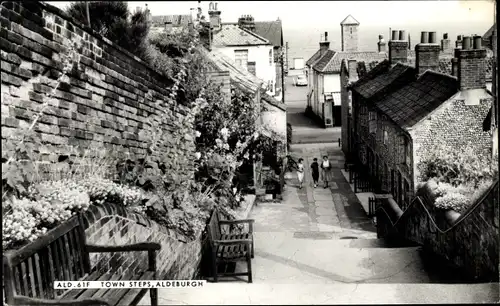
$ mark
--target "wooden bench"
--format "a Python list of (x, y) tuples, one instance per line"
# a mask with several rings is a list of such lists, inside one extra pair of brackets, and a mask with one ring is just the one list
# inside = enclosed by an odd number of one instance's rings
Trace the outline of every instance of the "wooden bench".
[[(137, 305), (149, 289), (95, 289), (59, 290), (53, 288), (54, 281), (106, 281), (151, 280), (156, 279), (156, 252), (162, 247), (158, 244), (149, 242), (118, 246), (102, 246), (86, 244), (82, 215), (80, 214), (72, 217), (67, 221), (51, 230), (44, 236), (18, 250), (8, 251), (3, 255), (4, 267), (4, 284), (5, 300), (8, 305), (116, 305)], [(122, 273), (114, 272), (109, 272), (104, 273), (95, 268), (91, 269), (89, 253), (116, 252), (133, 252), (136, 251), (148, 251), (149, 270), (139, 272), (133, 269), (129, 269)], [(150, 289), (151, 305), (158, 305), (157, 289)]]
[[(218, 282), (218, 276), (248, 276), (248, 282), (252, 283), (252, 275), (251, 260), (254, 256), (253, 225), (254, 220), (250, 219), (234, 220), (220, 220), (218, 211), (215, 209), (212, 214), (209, 222), (208, 231), (208, 236), (210, 241), (210, 245), (212, 253), (212, 265), (214, 282)], [(247, 272), (239, 273), (218, 273), (218, 265), (222, 263), (226, 264), (239, 261), (247, 261)], [(235, 234), (222, 234), (222, 225), (232, 225), (241, 224), (245, 223), (249, 225), (249, 229), (247, 233)]]

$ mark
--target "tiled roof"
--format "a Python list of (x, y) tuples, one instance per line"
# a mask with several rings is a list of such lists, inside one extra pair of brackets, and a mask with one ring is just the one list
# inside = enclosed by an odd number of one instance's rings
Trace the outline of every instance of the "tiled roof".
[(496, 27), (496, 22), (482, 37), (482, 42), (484, 46), (489, 48), (492, 49), (492, 38), (493, 32)]
[(355, 78), (359, 78), (365, 75), (379, 64), (381, 62), (374, 60), (376, 61), (371, 61), (367, 62), (363, 61), (357, 62), (357, 69), (356, 71), (357, 75), (353, 77)]
[(411, 127), (422, 119), (458, 92), (458, 83), (456, 79), (452, 77), (431, 71), (427, 71), (417, 80), (409, 83), (405, 86), (385, 96), (381, 99), (375, 102), (376, 106), (396, 123), (399, 127)]
[(214, 34), (213, 39), (213, 46), (221, 46), (256, 45), (270, 45), (270, 42), (266, 39), (250, 31), (240, 28), (236, 25), (232, 24), (223, 24), (221, 30)]
[(255, 22), (255, 33), (269, 40), (273, 45), (273, 46), (278, 47), (283, 46), (282, 35), (282, 23), (280, 19), (276, 21), (269, 21)]
[(369, 52), (337, 52), (334, 57), (332, 57), (328, 63), (324, 65), (322, 69), (317, 71), (324, 73), (340, 73), (342, 60), (345, 59), (354, 59), (358, 61), (382, 61), (388, 57), (387, 53)]
[(359, 25), (359, 23), (353, 16), (349, 15), (339, 24), (344, 25)]
[(154, 26), (164, 26), (166, 22), (171, 22), (173, 27), (178, 26), (186, 26), (193, 21), (191, 15), (159, 15), (157, 16), (151, 16), (151, 21)]
[(204, 48), (201, 48), (201, 52), (207, 57), (214, 68), (220, 71), (228, 71), (230, 75), (231, 83), (247, 93), (255, 94), (260, 89), (262, 100), (263, 100), (283, 110), (286, 110), (285, 105), (269, 95), (265, 93), (264, 81), (258, 78), (249, 72), (244, 68), (238, 65), (231, 59), (217, 50), (208, 51)]
[(311, 66), (320, 58), (321, 54), (321, 50), (316, 51), (306, 62), (306, 65), (309, 66)]
[(334, 56), (335, 56), (336, 52), (332, 50), (327, 50), (324, 54), (324, 55), (319, 57), (318, 59), (313, 65), (313, 69), (319, 72), (321, 72), (328, 64)]
[(360, 83), (356, 82), (353, 86), (353, 90), (357, 91), (362, 96), (367, 99), (387, 89), (389, 90), (395, 90), (399, 88), (400, 84), (406, 83), (415, 79), (415, 69), (412, 67), (398, 63), (394, 67), (387, 69), (386, 60), (381, 63), (373, 68), (370, 72), (366, 74), (366, 80), (362, 78)]

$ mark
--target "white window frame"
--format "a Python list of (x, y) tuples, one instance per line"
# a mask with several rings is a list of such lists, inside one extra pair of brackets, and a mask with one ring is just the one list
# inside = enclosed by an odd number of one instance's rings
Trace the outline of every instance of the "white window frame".
[[(247, 49), (240, 49), (238, 50), (234, 50), (235, 58), (235, 63), (247, 69), (248, 67), (247, 62), (248, 64), (248, 56), (249, 50)], [(240, 59), (239, 57), (240, 53), (242, 55), (244, 55), (246, 54), (246, 58), (243, 56)]]

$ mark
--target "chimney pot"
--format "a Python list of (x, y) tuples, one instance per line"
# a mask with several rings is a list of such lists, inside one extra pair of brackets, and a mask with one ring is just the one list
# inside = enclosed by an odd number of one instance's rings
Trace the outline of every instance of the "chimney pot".
[(379, 35), (378, 38), (379, 36), (379, 41), (383, 40), (384, 36), (383, 38), (383, 35)]
[(443, 35), (443, 39), (446, 39), (444, 40), (448, 39), (448, 33), (444, 33)]
[(398, 34), (399, 34), (397, 30), (393, 30), (392, 32), (392, 36), (391, 40), (398, 40)]
[(407, 31), (401, 30), (399, 32), (399, 40), (402, 41), (406, 41), (406, 40), (405, 36), (406, 32)]
[(481, 49), (481, 36), (475, 36), (473, 39), (473, 48), (476, 49)]
[(429, 32), (429, 43), (433, 43), (432, 44), (436, 43), (436, 32)]
[(429, 35), (428, 34), (430, 33), (423, 31), (421, 33), (421, 43), (428, 43), (428, 37)]
[(328, 32), (325, 32), (325, 41), (328, 41)]
[(466, 50), (470, 50), (471, 48), (471, 37), (467, 36), (465, 37), (463, 37), (462, 45), (462, 49)]

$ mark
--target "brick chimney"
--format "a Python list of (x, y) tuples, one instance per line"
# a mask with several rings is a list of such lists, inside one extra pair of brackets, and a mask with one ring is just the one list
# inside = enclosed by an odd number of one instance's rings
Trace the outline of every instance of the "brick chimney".
[(443, 39), (441, 41), (441, 51), (446, 52), (450, 50), (450, 40), (448, 38), (448, 34), (446, 33), (443, 34)]
[(357, 76), (357, 60), (355, 59), (348, 59), (347, 62), (348, 67), (349, 81), (353, 81), (356, 80), (355, 76)]
[(430, 70), (437, 71), (439, 66), (439, 54), (441, 49), (440, 45), (436, 43), (436, 32), (421, 32), (421, 39), (420, 43), (415, 46), (416, 58), (416, 68), (418, 75), (423, 74), (426, 70)]
[(462, 41), (463, 35), (459, 35), (458, 34), (457, 39), (455, 43), (455, 47), (457, 48), (461, 48), (462, 46)]
[(215, 31), (219, 31), (221, 28), (221, 16), (220, 18), (221, 13), (222, 12), (217, 9), (217, 3), (210, 2), (209, 7), (209, 12), (208, 10), (210, 25), (214, 32)]
[(383, 35), (379, 35), (379, 40), (377, 44), (378, 48), (378, 52), (381, 53), (385, 53), (386, 51), (386, 43), (384, 39)]
[(481, 36), (476, 36), (472, 37), (468, 36), (462, 38), (462, 49), (456, 49), (455, 54), (458, 61), (457, 70), (457, 74), (460, 90), (486, 88), (486, 64), (485, 60), (486, 56), (486, 50), (481, 45)]
[(254, 18), (250, 15), (242, 15), (238, 20), (238, 25), (239, 27), (247, 30), (253, 32), (255, 32), (255, 23)]
[(391, 39), (388, 44), (389, 46), (389, 60), (392, 66), (393, 65), (399, 62), (403, 63), (407, 63), (408, 53), (408, 42), (405, 37), (405, 31), (403, 30), (397, 31), (399, 30), (393, 30)]
[(328, 49), (329, 51), (330, 43), (328, 40), (328, 32), (325, 32), (324, 41), (320, 41), (319, 46), (320, 44), (320, 55), (323, 55)]

